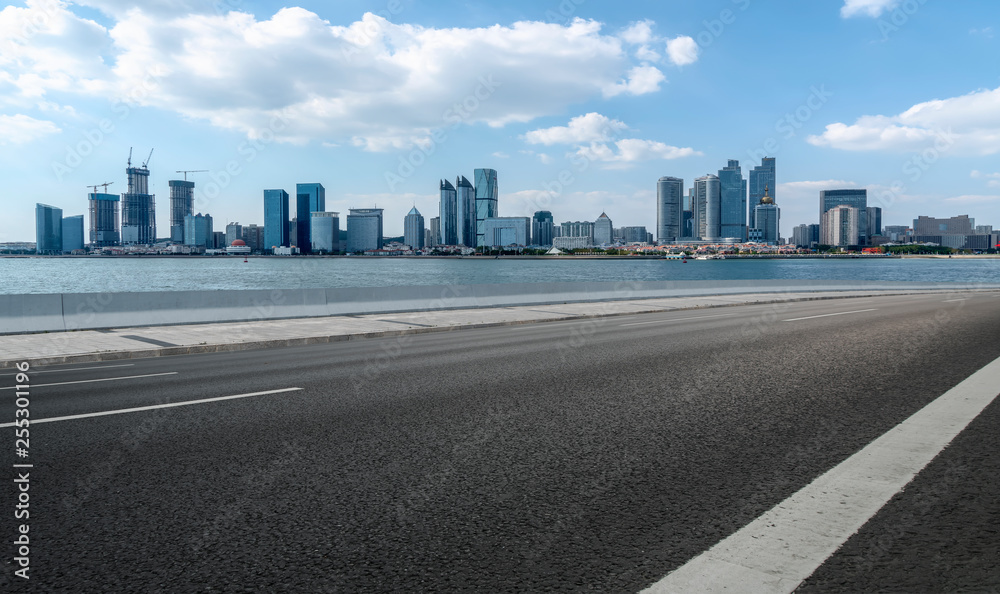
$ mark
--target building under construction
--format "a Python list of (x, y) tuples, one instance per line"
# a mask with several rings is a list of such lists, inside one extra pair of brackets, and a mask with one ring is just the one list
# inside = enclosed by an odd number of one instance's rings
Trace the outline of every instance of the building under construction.
[(170, 192), (170, 238), (172, 242), (184, 243), (185, 217), (194, 213), (193, 209), (194, 201), (194, 182), (177, 180), (168, 181)]
[(155, 208), (155, 196), (148, 193), (150, 172), (145, 162), (142, 167), (131, 167), (131, 156), (127, 166), (128, 184), (128, 191), (121, 196), (122, 204), (122, 243), (128, 245), (149, 245), (155, 243), (156, 239)]
[(89, 233), (89, 241), (92, 246), (99, 248), (116, 246), (120, 244), (121, 237), (119, 227), (119, 196), (105, 193), (95, 193), (89, 193), (89, 218), (90, 222)]

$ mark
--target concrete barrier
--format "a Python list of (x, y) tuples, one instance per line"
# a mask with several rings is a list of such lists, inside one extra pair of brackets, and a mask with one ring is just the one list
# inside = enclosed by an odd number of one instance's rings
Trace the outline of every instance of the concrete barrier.
[(198, 323), (252, 321), (337, 315), (365, 314), (621, 300), (758, 293), (791, 293), (864, 290), (962, 290), (974, 288), (1000, 289), (1000, 285), (858, 281), (778, 280), (731, 280), (727, 281), (689, 281), (517, 283), (503, 284), (267, 290), (25, 295), (0, 295), (0, 334), (7, 334)]

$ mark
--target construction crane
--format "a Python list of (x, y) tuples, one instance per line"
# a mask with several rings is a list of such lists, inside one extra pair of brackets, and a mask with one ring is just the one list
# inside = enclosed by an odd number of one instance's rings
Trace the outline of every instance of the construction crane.
[(142, 166), (144, 169), (148, 169), (148, 164), (151, 160), (152, 155), (154, 149), (151, 149), (149, 156)]
[(175, 173), (183, 173), (184, 175), (184, 181), (188, 181), (186, 177), (188, 173), (207, 172), (210, 170), (177, 170), (179, 171), (175, 171)]
[(130, 151), (128, 159), (127, 166), (129, 168), (131, 168), (131, 159), (133, 151), (133, 147), (130, 147)]
[(89, 185), (85, 187), (92, 188), (93, 188), (94, 192), (92, 193), (97, 194), (97, 187), (103, 187), (105, 195), (107, 192), (107, 188), (109, 185), (113, 185), (114, 182), (105, 182), (107, 183), (99, 184)]

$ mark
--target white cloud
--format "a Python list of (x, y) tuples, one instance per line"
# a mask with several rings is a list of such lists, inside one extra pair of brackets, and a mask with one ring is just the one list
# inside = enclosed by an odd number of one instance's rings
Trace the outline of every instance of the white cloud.
[(881, 16), (881, 14), (894, 8), (900, 4), (901, 0), (845, 0), (845, 4), (841, 9), (841, 17), (848, 18), (855, 16), (866, 16), (874, 18)]
[(23, 114), (18, 114), (13, 116), (5, 115), (0, 115), (0, 144), (23, 144), (48, 135), (61, 132), (60, 128), (51, 121), (38, 120)]
[[(666, 77), (652, 65), (657, 52), (639, 47), (638, 60), (623, 48), (624, 39), (641, 40), (652, 36), (652, 22), (641, 22), (618, 34), (603, 33), (600, 22), (580, 19), (564, 24), (525, 21), (506, 26), (442, 29), (395, 23), (370, 13), (345, 26), (333, 25), (304, 8), (285, 8), (263, 21), (249, 13), (228, 11), (232, 2), (200, 0), (159, 0), (138, 4), (117, 0), (79, 0), (82, 4), (102, 10), (115, 24), (110, 29), (74, 14), (69, 3), (30, 0), (26, 8), (7, 7), (0, 12), (0, 42), (7, 46), (0, 53), (0, 83), (8, 104), (18, 99), (53, 100), (46, 95), (61, 92), (107, 99), (127, 98), (130, 103), (159, 108), (253, 136), (274, 135), (279, 141), (349, 143), (374, 151), (425, 145), (434, 131), (456, 125), (483, 123), (497, 127), (566, 111), (569, 106), (601, 96), (640, 95), (658, 91)], [(19, 32), (33, 19), (43, 24), (26, 38)]]
[(497, 158), (506, 159), (510, 158), (510, 155), (506, 153), (498, 151), (498, 152), (491, 153), (493, 154), (491, 155)]
[(634, 95), (641, 95), (658, 91), (660, 83), (666, 80), (662, 72), (654, 66), (645, 65), (634, 67), (629, 71), (625, 80), (605, 86), (603, 91), (604, 97), (613, 97), (623, 93)]
[(675, 65), (682, 66), (691, 64), (697, 61), (699, 56), (699, 47), (693, 38), (686, 36), (680, 36), (667, 41), (667, 50), (669, 58)]
[(527, 143), (548, 145), (559, 144), (574, 144), (594, 142), (603, 142), (617, 136), (619, 132), (626, 130), (628, 126), (623, 122), (611, 119), (599, 113), (593, 112), (572, 118), (567, 126), (559, 126), (531, 131), (524, 135)]
[(636, 50), (635, 55), (637, 59), (649, 62), (658, 62), (661, 60), (661, 56), (647, 45), (643, 45)]
[(985, 173), (977, 170), (973, 170), (970, 175), (971, 178), (978, 179), (984, 178), (993, 179), (1000, 179), (1000, 173)]
[(958, 205), (971, 204), (977, 204), (1000, 203), (1000, 195), (961, 195), (959, 196), (951, 197), (944, 200), (945, 203)]
[(605, 168), (612, 169), (621, 169), (630, 167), (637, 162), (653, 160), (670, 160), (703, 154), (691, 148), (682, 148), (655, 141), (639, 139), (623, 139), (615, 142), (611, 145), (603, 143), (593, 143), (588, 146), (579, 146), (575, 154), (590, 161), (605, 163)]
[(626, 42), (631, 44), (638, 45), (647, 44), (654, 39), (652, 32), (653, 21), (649, 20), (644, 20), (632, 24), (621, 34), (621, 38)]
[(853, 124), (836, 123), (828, 125), (824, 133), (808, 137), (808, 141), (814, 145), (854, 151), (884, 150), (895, 151), (917, 151), (935, 147), (941, 152), (952, 151), (988, 155), (1000, 152), (1000, 88), (990, 90), (982, 90), (957, 97), (920, 103), (896, 116), (863, 116)]

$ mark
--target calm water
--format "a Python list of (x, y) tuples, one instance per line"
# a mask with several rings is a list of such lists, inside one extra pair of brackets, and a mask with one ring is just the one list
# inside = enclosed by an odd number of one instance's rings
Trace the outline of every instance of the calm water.
[(248, 264), (240, 258), (0, 258), (0, 294), (66, 293), (295, 288), (315, 288), (536, 282), (768, 279), (864, 280), (978, 283), (1000, 283), (1000, 260), (949, 259), (692, 261), (640, 260), (568, 260), (316, 258), (251, 258)]

